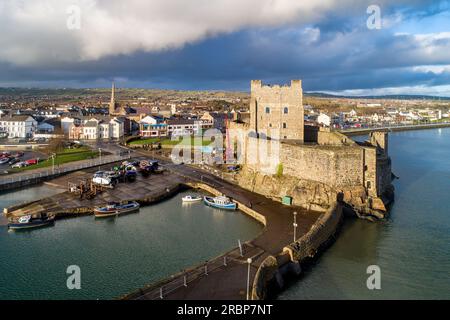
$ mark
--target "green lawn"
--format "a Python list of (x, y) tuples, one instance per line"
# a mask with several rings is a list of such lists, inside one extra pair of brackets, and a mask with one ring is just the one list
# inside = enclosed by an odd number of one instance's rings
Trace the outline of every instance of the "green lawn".
[[(142, 139), (133, 141), (128, 144), (131, 145), (138, 145), (151, 144), (160, 142), (162, 146), (173, 146), (177, 145), (181, 143), (186, 144), (186, 141), (190, 141), (187, 139), (172, 140), (169, 138), (149, 138), (145, 139)], [(203, 140), (202, 143), (203, 146), (209, 146), (212, 142), (208, 140)], [(194, 141), (195, 139), (191, 137), (190, 142), (191, 145), (194, 145)]]
[[(65, 149), (57, 154), (54, 161), (55, 166), (62, 164), (81, 160), (92, 159), (98, 157), (99, 152), (93, 151), (88, 148), (82, 147), (84, 148), (72, 149)], [(50, 157), (47, 160), (41, 161), (37, 164), (21, 168), (15, 168), (10, 170), (11, 173), (48, 167), (52, 167), (52, 160)]]

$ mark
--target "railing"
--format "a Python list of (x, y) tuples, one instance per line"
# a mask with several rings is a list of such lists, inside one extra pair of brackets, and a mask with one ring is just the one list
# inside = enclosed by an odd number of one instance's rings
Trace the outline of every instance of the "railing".
[(445, 122), (427, 123), (405, 124), (400, 124), (402, 123), (396, 124), (386, 125), (382, 124), (374, 125), (366, 127), (356, 128), (352, 128), (338, 129), (336, 130), (343, 133), (348, 132), (354, 132), (371, 130), (378, 129), (391, 129), (404, 128), (425, 127), (438, 127), (444, 125), (450, 125), (450, 121), (443, 121)]
[[(139, 290), (124, 297), (125, 299), (146, 300), (160, 300), (165, 298), (172, 293), (181, 288), (188, 287), (192, 282), (208, 276), (208, 275), (216, 270), (227, 268), (229, 263), (238, 261), (236, 259), (242, 256), (239, 248), (235, 248), (227, 253), (188, 270), (185, 270), (179, 273), (145, 288)], [(243, 253), (247, 244), (243, 244), (242, 247)]]
[(104, 156), (100, 159), (89, 160), (83, 160), (83, 163), (78, 164), (74, 163), (73, 165), (67, 164), (60, 167), (56, 167), (52, 168), (51, 166), (39, 172), (27, 174), (26, 173), (14, 174), (10, 177), (5, 176), (0, 178), (0, 185), (10, 184), (18, 182), (36, 179), (41, 179), (49, 177), (55, 176), (80, 170), (93, 167), (124, 160), (130, 159), (131, 155), (127, 154), (125, 155), (118, 155)]

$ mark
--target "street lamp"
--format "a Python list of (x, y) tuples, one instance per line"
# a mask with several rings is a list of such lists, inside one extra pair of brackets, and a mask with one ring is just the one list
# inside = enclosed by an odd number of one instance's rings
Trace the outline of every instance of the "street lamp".
[(54, 153), (51, 154), (52, 162), (52, 174), (56, 173), (54, 172), (55, 170), (55, 158), (56, 154)]
[(249, 299), (250, 283), (250, 269), (252, 261), (252, 259), (250, 258), (247, 259), (248, 266), (247, 283), (247, 289), (246, 300), (251, 300)]
[(294, 214), (294, 221), (293, 225), (294, 229), (294, 242), (295, 242), (297, 237), (296, 236), (296, 230), (298, 225), (296, 219), (297, 212), (292, 213)]

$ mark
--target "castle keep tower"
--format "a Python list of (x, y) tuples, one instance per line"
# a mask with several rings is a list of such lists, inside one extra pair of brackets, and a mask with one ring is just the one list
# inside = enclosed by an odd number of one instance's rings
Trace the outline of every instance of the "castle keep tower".
[(267, 133), (270, 137), (271, 133), (279, 131), (279, 138), (283, 140), (291, 140), (304, 141), (304, 110), (302, 102), (303, 93), (301, 80), (292, 80), (290, 86), (285, 86), (273, 85), (275, 86), (262, 85), (262, 80), (251, 80), (251, 91), (250, 112), (251, 116), (250, 123), (250, 128), (258, 134)]

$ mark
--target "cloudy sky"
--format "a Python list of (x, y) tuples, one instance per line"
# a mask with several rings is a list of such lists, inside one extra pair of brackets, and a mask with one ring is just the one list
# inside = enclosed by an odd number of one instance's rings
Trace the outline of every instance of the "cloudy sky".
[[(450, 96), (450, 1), (324, 0), (307, 1), (299, 0), (45, 0), (0, 0), (0, 86), (43, 87), (107, 87), (114, 78), (120, 87), (166, 88), (175, 89), (219, 89), (248, 91), (250, 79), (260, 79), (268, 83), (286, 83), (291, 79), (302, 79), (305, 90), (359, 95), (372, 94), (424, 94)], [(381, 19), (378, 24), (377, 15), (372, 5), (379, 6)]]

